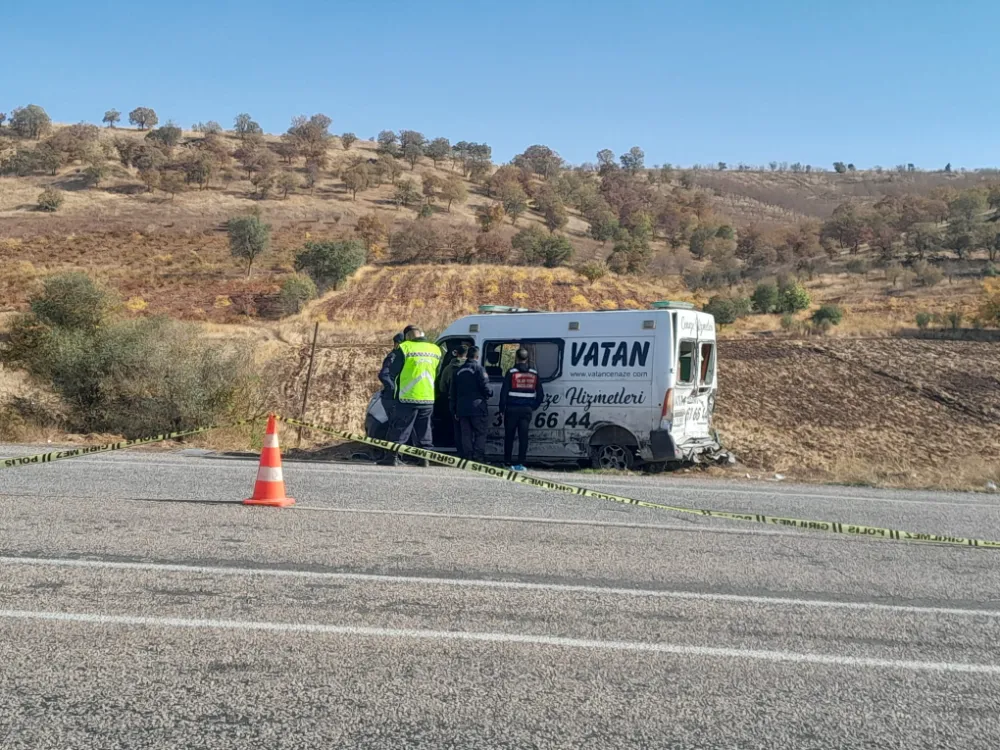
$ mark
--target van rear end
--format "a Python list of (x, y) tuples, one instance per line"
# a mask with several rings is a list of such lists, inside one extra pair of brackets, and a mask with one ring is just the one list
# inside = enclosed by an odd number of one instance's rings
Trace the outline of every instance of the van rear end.
[(709, 314), (689, 309), (682, 309), (670, 312), (670, 341), (660, 350), (667, 354), (658, 361), (658, 370), (663, 373), (663, 395), (658, 423), (651, 432), (650, 451), (652, 461), (686, 461), (703, 452), (719, 448), (711, 427), (715, 401), (717, 356), (714, 318)]

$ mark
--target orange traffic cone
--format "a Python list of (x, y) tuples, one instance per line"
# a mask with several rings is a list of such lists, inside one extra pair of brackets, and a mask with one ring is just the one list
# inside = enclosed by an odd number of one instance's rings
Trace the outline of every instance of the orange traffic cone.
[(282, 507), (294, 504), (294, 499), (286, 497), (282, 471), (280, 452), (275, 418), (273, 414), (269, 415), (260, 460), (258, 473), (252, 498), (244, 500), (243, 504)]

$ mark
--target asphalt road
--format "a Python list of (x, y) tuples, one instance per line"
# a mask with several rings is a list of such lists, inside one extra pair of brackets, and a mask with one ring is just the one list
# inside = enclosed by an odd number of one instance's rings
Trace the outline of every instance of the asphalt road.
[[(294, 509), (247, 508), (237, 504), (252, 487), (256, 466), (246, 461), (131, 451), (0, 471), (0, 748), (76, 748), (994, 748), (1000, 745), (1000, 552), (843, 537), (671, 514), (551, 493), (449, 470), (285, 463), (286, 483), (298, 503)], [(708, 481), (682, 476), (638, 478), (558, 474), (559, 479), (654, 501), (1000, 539), (1000, 497)]]

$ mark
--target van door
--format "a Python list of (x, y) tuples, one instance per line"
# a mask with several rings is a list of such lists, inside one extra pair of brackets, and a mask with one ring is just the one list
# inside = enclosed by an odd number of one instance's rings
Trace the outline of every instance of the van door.
[(716, 352), (716, 343), (714, 339), (703, 338), (699, 337), (697, 342), (698, 347), (696, 389), (691, 396), (691, 405), (688, 412), (688, 437), (695, 439), (704, 439), (711, 436), (711, 421), (715, 398)]
[(698, 344), (695, 331), (681, 326), (678, 332), (679, 337), (676, 343), (676, 378), (674, 388), (674, 415), (672, 433), (675, 442), (679, 447), (691, 439), (692, 420), (695, 416), (695, 404), (697, 397), (697, 386), (696, 381)]

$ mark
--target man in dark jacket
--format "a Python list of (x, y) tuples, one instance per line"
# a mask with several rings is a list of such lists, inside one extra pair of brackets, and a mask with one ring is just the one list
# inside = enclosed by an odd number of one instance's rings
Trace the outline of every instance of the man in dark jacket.
[(505, 376), (500, 396), (499, 406), (505, 424), (504, 457), (505, 465), (511, 466), (515, 432), (518, 440), (518, 463), (512, 467), (518, 471), (523, 471), (528, 449), (528, 432), (532, 413), (543, 403), (544, 395), (541, 381), (536, 370), (529, 367), (527, 350), (522, 348), (517, 351), (514, 365)]
[(393, 348), (384, 359), (378, 375), (379, 380), (383, 386), (381, 394), (382, 405), (388, 418), (388, 422), (391, 423), (393, 414), (395, 385), (392, 373), (393, 363), (395, 359), (399, 354), (399, 345), (404, 341), (404, 335), (398, 332), (393, 338)]
[(493, 395), (488, 383), (488, 375), (478, 360), (480, 351), (478, 347), (473, 346), (468, 349), (466, 362), (454, 373), (451, 389), (451, 409), (459, 424), (460, 445), (458, 447), (460, 457), (480, 462), (484, 461), (485, 456), (488, 416), (488, 399)]

